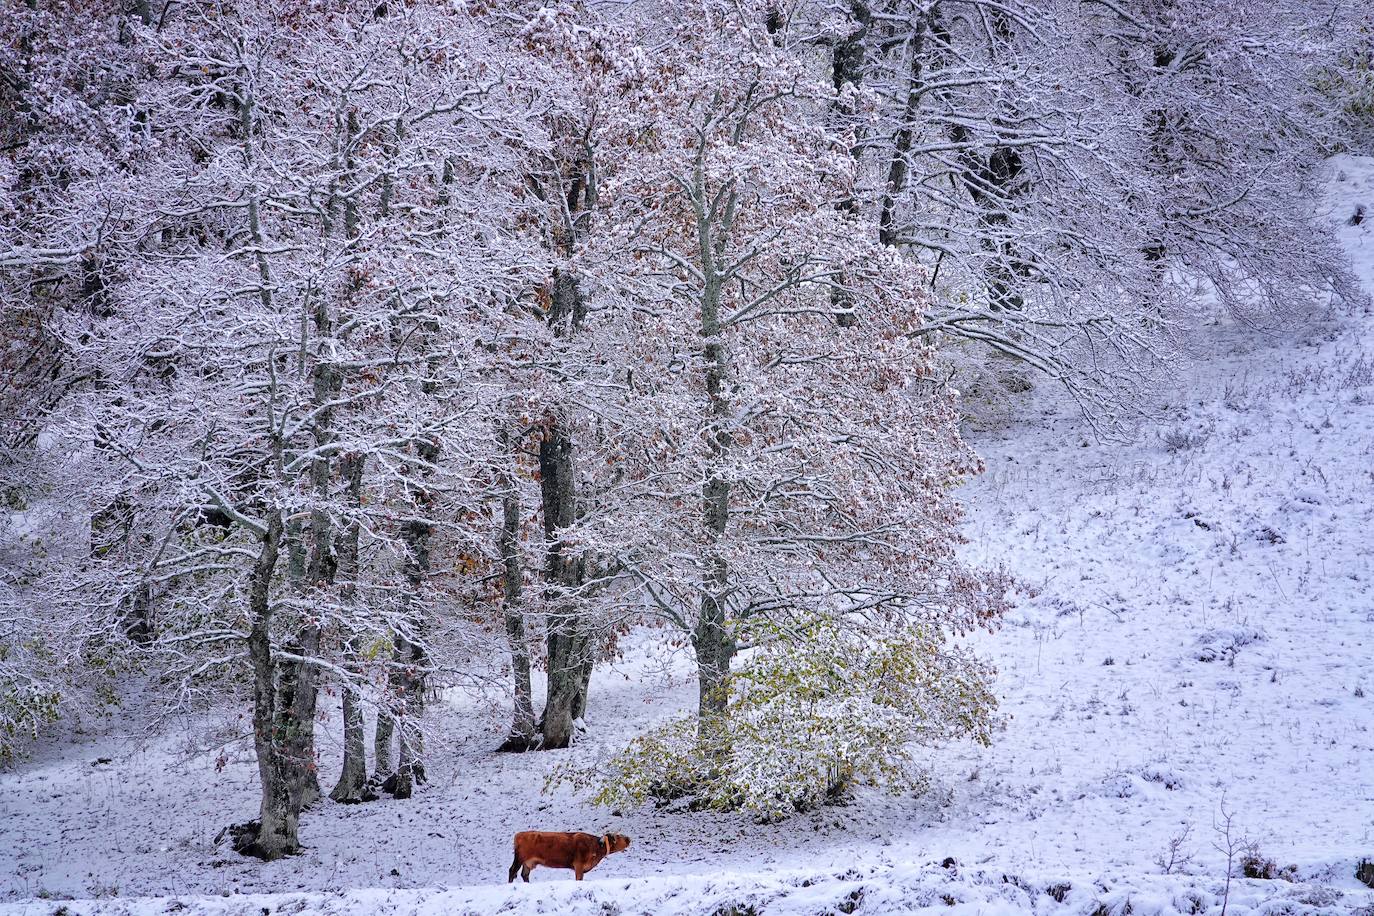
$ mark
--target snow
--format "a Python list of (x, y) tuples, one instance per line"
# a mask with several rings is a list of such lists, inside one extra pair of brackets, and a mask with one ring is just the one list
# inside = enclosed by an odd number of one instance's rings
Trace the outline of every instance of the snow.
[[(835, 874), (799, 871), (576, 882), (541, 885), (352, 890), (341, 893), (213, 896), (69, 902), (35, 901), (0, 906), (0, 912), (25, 916), (47, 916), (60, 906), (71, 916), (141, 916), (149, 913), (194, 912), (211, 916), (257, 916), (264, 913), (371, 914), (414, 914), (420, 916), (486, 916), (497, 913), (556, 913), (562, 916), (653, 913), (657, 916), (687, 916), (691, 914), (778, 914), (782, 916), (845, 913), (948, 914), (952, 916), (1008, 916), (1097, 912), (1138, 916), (1172, 916), (1219, 913), (1223, 902), (1223, 887), (1208, 882), (1187, 888), (1174, 881), (1143, 877), (1128, 881), (1104, 877), (1077, 887), (1067, 879), (1014, 877), (996, 872), (978, 871), (967, 874), (933, 865), (923, 867), (850, 869)], [(1229, 913), (1336, 913), (1350, 903), (1337, 891), (1320, 886), (1240, 880), (1229, 890)]]
[[(1127, 443), (1101, 443), (1058, 392), (1042, 382), (1024, 398), (1013, 426), (971, 434), (989, 470), (965, 488), (969, 558), (1009, 569), (1022, 591), (1002, 631), (978, 643), (997, 662), (1004, 723), (991, 749), (957, 745), (928, 753), (931, 787), (924, 795), (861, 794), (851, 803), (764, 827), (724, 814), (598, 810), (563, 787), (540, 792), (554, 769), (610, 751), (647, 724), (691, 707), (696, 692), (683, 658), (659, 656), (632, 640), (623, 663), (597, 672), (583, 742), (566, 753), (495, 755), (506, 717), (495, 697), (454, 696), (432, 713), (431, 782), (415, 800), (347, 806), (324, 803), (303, 818), (304, 855), (267, 865), (238, 857), (214, 839), (223, 826), (254, 815), (257, 777), (239, 709), (184, 721), (144, 741), (127, 737), (129, 716), (87, 716), (81, 733), (50, 743), (0, 777), (0, 913), (346, 913), (983, 913), (1221, 913), (1350, 912), (1374, 905), (1374, 893), (1354, 881), (1355, 863), (1374, 854), (1374, 321), (1366, 308), (1317, 315), (1296, 332), (1269, 336), (1218, 320), (1190, 341), (1197, 358), (1160, 397), (1168, 416)], [(537, 870), (530, 885), (504, 885), (512, 833), (529, 828), (627, 832), (636, 842), (629, 852), (609, 858), (580, 886), (564, 872)], [(1359, 204), (1374, 213), (1374, 158), (1336, 157), (1318, 215), (1335, 223), (1367, 289), (1374, 290), (1374, 220), (1346, 223)], [(1225, 895), (1224, 813), (1232, 814), (1232, 835), (1297, 873), (1297, 882), (1237, 879)], [(334, 715), (321, 740), (325, 789), (337, 768), (337, 697), (320, 699)], [(1183, 865), (1167, 876), (1156, 862), (1178, 836)]]

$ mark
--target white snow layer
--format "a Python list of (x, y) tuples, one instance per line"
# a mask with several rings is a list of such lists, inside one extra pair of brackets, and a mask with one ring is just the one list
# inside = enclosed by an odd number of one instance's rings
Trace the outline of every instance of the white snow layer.
[(841, 873), (790, 872), (766, 874), (724, 873), (720, 875), (444, 888), (397, 889), (377, 888), (326, 894), (266, 894), (69, 901), (30, 901), (0, 906), (0, 913), (35, 916), (59, 913), (65, 916), (146, 916), (165, 913), (195, 913), (210, 916), (266, 916), (270, 914), (414, 914), (418, 916), (484, 916), (501, 913), (555, 913), (561, 916), (626, 916), (630, 914), (742, 916), (828, 916), (832, 914), (947, 914), (951, 916), (1016, 916), (1022, 914), (1091, 914), (1095, 916), (1216, 916), (1227, 902), (1229, 914), (1296, 914), (1349, 912), (1361, 898), (1367, 905), (1374, 895), (1345, 892), (1323, 885), (1237, 880), (1228, 891), (1218, 882), (1144, 877), (1125, 880), (1101, 877), (1077, 887), (1069, 880), (1030, 879), (980, 871), (964, 875), (932, 865), (925, 867), (854, 869)]

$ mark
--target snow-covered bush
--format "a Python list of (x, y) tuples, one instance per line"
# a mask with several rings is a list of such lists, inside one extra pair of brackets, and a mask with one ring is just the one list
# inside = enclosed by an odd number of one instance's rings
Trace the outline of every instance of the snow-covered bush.
[(727, 712), (719, 730), (699, 730), (695, 719), (677, 720), (635, 740), (609, 764), (572, 779), (597, 787), (597, 801), (610, 805), (691, 798), (693, 806), (743, 810), (763, 820), (776, 820), (839, 798), (853, 783), (864, 782), (900, 792), (923, 784), (910, 753), (913, 747), (964, 737), (988, 744), (996, 720), (991, 667), (957, 646), (950, 645), (937, 629), (888, 620), (856, 627), (852, 620), (820, 619), (791, 629), (772, 625), (753, 635), (769, 639), (732, 678)]
[(86, 684), (74, 684), (69, 658), (81, 654), (86, 637), (62, 625), (59, 612), (34, 594), (43, 583), (44, 563), (70, 553), (76, 536), (46, 501), (46, 482), (32, 472), (38, 453), (32, 450), (19, 461), (12, 458), (18, 450), (0, 450), (0, 492), (13, 493), (18, 512), (0, 508), (0, 766), (13, 760), (29, 742), (38, 737), (43, 726), (58, 719), (65, 709), (76, 709), (75, 694), (78, 686), (88, 687), (98, 682), (103, 660), (94, 657), (79, 667)]
[(1336, 109), (1345, 118), (1351, 137), (1358, 142), (1374, 143), (1374, 19), (1350, 34), (1347, 46), (1335, 62), (1323, 70), (1317, 80), (1317, 88), (1333, 102)]
[(24, 638), (0, 638), (0, 765), (11, 760), (23, 740), (37, 736), (39, 727), (57, 719), (61, 693), (41, 677), (43, 665), (43, 645), (35, 640)]
[(1182, 426), (1175, 426), (1160, 432), (1160, 441), (1167, 453), (1172, 454), (1194, 450), (1206, 444), (1211, 435), (1211, 430), (1192, 430)]
[(1242, 851), (1240, 862), (1241, 873), (1247, 878), (1267, 880), (1282, 880), (1292, 882), (1297, 880), (1297, 865), (1290, 865), (1281, 867), (1271, 858), (1264, 854), (1256, 843), (1251, 842)]
[(1223, 627), (1208, 631), (1198, 638), (1197, 660), (1204, 662), (1212, 662), (1220, 660), (1231, 662), (1244, 646), (1265, 640), (1264, 633), (1252, 626), (1239, 625), (1232, 627)]

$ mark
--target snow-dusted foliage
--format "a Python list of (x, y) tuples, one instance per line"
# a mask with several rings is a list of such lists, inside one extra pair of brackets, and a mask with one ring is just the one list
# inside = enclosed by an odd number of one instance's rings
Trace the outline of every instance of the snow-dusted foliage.
[[(603, 269), (585, 330), (624, 334), (632, 321), (634, 363), (610, 378), (619, 399), (605, 436), (625, 504), (582, 525), (583, 536), (613, 562), (654, 613), (690, 639), (698, 670), (700, 744), (687, 752), (708, 758), (737, 744), (739, 761), (757, 760), (776, 751), (785, 730), (778, 724), (742, 732), (732, 725), (732, 661), (739, 648), (768, 632), (766, 652), (787, 660), (834, 624), (864, 614), (887, 618), (893, 632), (847, 644), (857, 670), (919, 629), (969, 628), (996, 619), (1001, 597), (959, 566), (953, 555), (957, 514), (949, 489), (978, 466), (959, 441), (948, 392), (933, 374), (930, 345), (916, 334), (926, 307), (921, 270), (856, 227), (838, 203), (855, 193), (847, 139), (817, 122), (834, 95), (805, 56), (770, 31), (766, 16), (708, 2), (660, 24), (665, 44), (642, 79), (655, 90), (625, 100), (625, 133), (604, 141), (615, 161), (602, 176), (593, 217), (622, 251), (613, 276)], [(823, 770), (829, 765), (825, 744), (796, 740), (792, 750)], [(733, 790), (702, 784), (699, 790), (721, 804)], [(847, 725), (882, 731), (852, 710)], [(757, 808), (772, 790), (761, 786), (747, 804)], [(679, 753), (680, 743), (660, 743), (664, 753)]]
[(1346, 119), (1346, 130), (1357, 149), (1366, 151), (1374, 147), (1374, 15), (1367, 15), (1364, 21), (1345, 36), (1343, 46), (1338, 44), (1338, 56), (1319, 72), (1317, 84), (1322, 93)]
[(60, 605), (102, 645), (134, 647), (186, 701), (222, 682), (253, 687), (255, 736), (264, 785), (261, 837), (252, 848), (269, 858), (295, 848), (295, 813), (316, 794), (313, 747), (316, 686), (325, 676), (352, 686), (370, 681), (399, 725), (404, 772), (423, 685), (452, 680), (470, 638), (452, 615), (428, 615), (427, 604), (472, 585), (427, 574), (481, 550), (488, 539), (478, 479), (494, 454), (486, 379), (505, 358), (500, 345), (506, 302), (528, 286), (527, 271), (539, 258), (486, 220), (517, 217), (519, 109), (496, 74), (456, 62), (493, 58), (482, 28), (463, 14), (428, 8), (354, 22), (345, 9), (308, 12), (295, 3), (264, 3), (225, 8), (191, 6), (142, 35), (153, 70), (140, 95), (160, 155), (105, 194), (109, 213), (101, 308), (64, 311), (53, 323), (70, 359), (90, 381), (49, 414), (49, 429), (61, 446), (51, 491), (65, 494), (68, 515), (89, 529), (89, 550), (57, 558), (29, 590), (30, 599)]
[(695, 721), (677, 720), (635, 740), (615, 759), (569, 776), (574, 783), (593, 786), (603, 804), (617, 805), (670, 802), (685, 798), (696, 808), (741, 809), (762, 820), (777, 820), (845, 797), (856, 782), (879, 786), (898, 794), (921, 788), (925, 777), (911, 757), (912, 748), (963, 738), (989, 744), (995, 722), (991, 667), (946, 641), (935, 626), (912, 626), (896, 618), (868, 615), (861, 619), (815, 618), (783, 624), (757, 623), (747, 635), (760, 644), (732, 678), (720, 730), (728, 739), (717, 745), (702, 740)]
[(67, 390), (82, 383), (81, 372), (69, 359), (55, 326), (68, 311), (100, 310), (107, 302), (100, 246), (108, 227), (109, 203), (97, 189), (116, 188), (149, 147), (135, 105), (139, 51), (127, 27), (131, 20), (110, 5), (75, 1), (46, 4), (7, 3), (0, 12), (0, 758), (60, 712), (63, 699), (82, 678), (82, 665), (70, 666), (77, 627), (31, 596), (29, 587), (42, 576), (44, 559), (69, 556), (73, 539), (51, 497), (62, 492), (46, 464), (59, 448), (44, 432)]
[(32, 635), (38, 628), (32, 622), (9, 611), (4, 616), (4, 625), (10, 633), (0, 644), (0, 762), (7, 762), (13, 755), (17, 745), (37, 737), (40, 727), (57, 719), (61, 697), (60, 691), (40, 674), (50, 663), (40, 636)]
[(1196, 284), (1209, 286), (1225, 309), (1259, 325), (1278, 325), (1309, 304), (1359, 296), (1329, 232), (1303, 218), (1313, 168), (1341, 142), (1342, 117), (1318, 88), (1331, 71), (1354, 78), (1348, 59), (1365, 6), (1340, 0), (1314, 4), (1269, 0), (1217, 3), (948, 0), (883, 3), (803, 4), (791, 27), (827, 34), (835, 86), (844, 88), (834, 116), (856, 130), (853, 150), (869, 193), (855, 199), (875, 209), (880, 238), (926, 263), (937, 303), (922, 330), (985, 344), (1070, 385), (1084, 407), (1104, 419), (1134, 402), (1143, 373), (1174, 357), (1178, 333), (1194, 318)]

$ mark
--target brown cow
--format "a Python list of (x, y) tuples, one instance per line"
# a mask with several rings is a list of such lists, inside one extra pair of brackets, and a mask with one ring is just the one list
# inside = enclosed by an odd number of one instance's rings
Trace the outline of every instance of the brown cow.
[(581, 881), (584, 874), (594, 868), (607, 855), (627, 849), (631, 842), (629, 837), (619, 834), (607, 834), (600, 836), (575, 832), (524, 831), (514, 836), (514, 859), (509, 871), (508, 883), (513, 882), (518, 871), (525, 882), (529, 882), (529, 874), (537, 866), (574, 869), (576, 880)]

